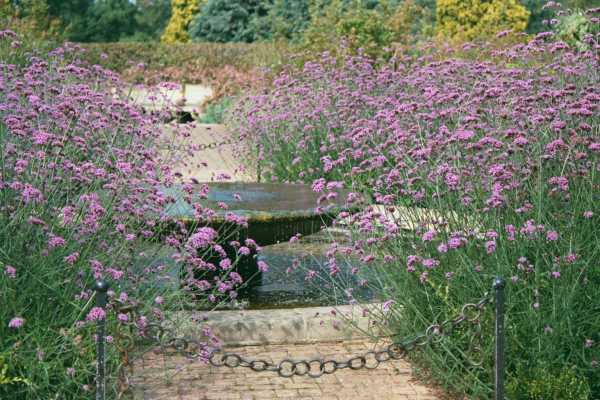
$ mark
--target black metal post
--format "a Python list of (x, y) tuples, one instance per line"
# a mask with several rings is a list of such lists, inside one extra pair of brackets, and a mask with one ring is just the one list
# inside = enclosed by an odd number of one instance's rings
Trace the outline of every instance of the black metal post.
[(498, 277), (494, 279), (493, 287), (495, 294), (495, 363), (494, 374), (495, 400), (504, 400), (504, 299), (505, 301), (504, 294), (505, 283), (504, 279)]
[[(105, 400), (105, 336), (106, 318), (102, 318), (97, 320), (97, 333), (96, 337), (97, 357), (96, 389), (96, 400)], [(105, 311), (107, 302), (107, 293), (109, 286), (107, 282), (99, 280), (94, 283), (94, 289), (96, 292), (96, 306)]]

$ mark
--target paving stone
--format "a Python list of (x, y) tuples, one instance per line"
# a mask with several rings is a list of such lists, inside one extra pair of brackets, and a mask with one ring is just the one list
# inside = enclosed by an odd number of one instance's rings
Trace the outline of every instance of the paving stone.
[[(275, 400), (279, 399), (350, 400), (438, 400), (436, 393), (427, 387), (412, 380), (410, 365), (405, 360), (393, 360), (382, 364), (377, 370), (352, 370), (348, 368), (340, 370), (335, 373), (315, 379), (304, 376), (295, 376), (291, 378), (283, 378), (271, 372), (254, 372), (246, 368), (218, 368), (202, 363), (184, 363), (182, 359), (149, 352), (134, 365), (134, 374), (130, 378), (135, 399), (152, 400)], [(228, 347), (226, 351), (246, 354), (248, 358), (269, 358), (277, 362), (283, 358), (322, 357), (327, 356), (336, 359), (342, 360), (374, 347), (368, 340), (362, 339), (349, 342), (336, 342), (313, 344), (271, 345), (232, 347)], [(182, 365), (184, 369), (179, 372), (175, 369)]]

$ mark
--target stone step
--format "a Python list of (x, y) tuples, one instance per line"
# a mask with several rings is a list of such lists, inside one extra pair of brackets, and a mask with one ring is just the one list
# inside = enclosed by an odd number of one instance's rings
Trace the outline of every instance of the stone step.
[[(190, 312), (180, 312), (173, 315), (168, 325), (174, 326), (177, 334), (190, 337), (198, 337), (199, 329), (204, 326), (209, 326), (224, 346), (238, 346), (282, 344), (311, 343), (359, 339), (374, 335), (380, 335), (384, 334), (381, 328), (374, 325), (374, 320), (381, 320), (382, 304), (378, 303), (363, 305), (348, 305), (283, 309), (241, 310), (213, 311), (206, 313), (201, 323), (194, 323)], [(371, 318), (372, 314), (378, 318)], [(368, 308), (367, 314), (363, 311)]]

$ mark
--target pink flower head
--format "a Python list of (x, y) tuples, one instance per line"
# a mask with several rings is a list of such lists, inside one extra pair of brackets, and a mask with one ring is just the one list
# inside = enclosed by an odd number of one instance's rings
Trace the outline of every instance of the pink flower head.
[(106, 318), (106, 313), (104, 309), (100, 307), (93, 307), (87, 315), (86, 318), (87, 321), (98, 321), (102, 320)]
[(78, 260), (80, 255), (78, 252), (75, 252), (71, 254), (65, 257), (64, 256), (64, 261), (70, 265), (74, 265), (77, 260)]
[(205, 248), (209, 246), (213, 242), (217, 236), (217, 232), (213, 229), (209, 227), (200, 227), (189, 239), (189, 243), (192, 247), (196, 249)]
[(14, 279), (16, 278), (16, 269), (13, 267), (9, 265), (7, 265), (4, 270), (5, 276), (6, 274), (9, 278)]
[(554, 241), (558, 240), (559, 236), (558, 232), (553, 230), (549, 231), (547, 231), (546, 235), (546, 239), (549, 241)]
[(391, 307), (396, 303), (395, 301), (390, 299), (390, 300), (385, 301), (382, 305), (382, 308), (384, 312), (386, 312), (390, 311)]
[(257, 263), (259, 271), (263, 272), (267, 272), (269, 268), (268, 264), (261, 260), (260, 259)]
[(17, 329), (22, 327), (24, 323), (24, 319), (19, 317), (13, 317), (9, 322), (8, 327), (12, 329)]
[(438, 260), (430, 258), (426, 259), (423, 259), (422, 264), (427, 268), (432, 269), (436, 267), (440, 264), (439, 260)]
[(219, 263), (220, 268), (224, 270), (227, 270), (231, 268), (232, 264), (230, 259), (228, 258), (221, 260)]
[(317, 193), (322, 192), (326, 185), (326, 181), (324, 178), (320, 178), (316, 180), (315, 180), (312, 185), (312, 190)]
[(437, 233), (434, 229), (431, 229), (429, 230), (423, 234), (422, 239), (424, 241), (430, 241), (434, 239)]
[(59, 236), (51, 235), (49, 240), (48, 241), (48, 248), (51, 249), (64, 246), (66, 242), (63, 238)]

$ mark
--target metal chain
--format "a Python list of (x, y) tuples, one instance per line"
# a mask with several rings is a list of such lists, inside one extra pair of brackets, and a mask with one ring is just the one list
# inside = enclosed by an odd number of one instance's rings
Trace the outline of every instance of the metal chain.
[[(347, 368), (354, 370), (364, 369), (375, 369), (383, 362), (403, 359), (409, 352), (439, 341), (453, 332), (455, 328), (465, 322), (469, 322), (479, 326), (475, 339), (471, 341), (470, 350), (480, 352), (479, 342), (481, 334), (480, 321), (482, 310), (492, 301), (487, 293), (476, 303), (468, 303), (463, 305), (458, 315), (439, 324), (431, 324), (423, 333), (409, 340), (395, 341), (380, 350), (372, 350), (342, 361), (331, 359), (316, 358), (303, 360), (284, 359), (277, 363), (262, 359), (249, 359), (239, 354), (225, 352), (220, 349), (209, 351), (205, 350), (207, 345), (198, 341), (175, 336), (172, 331), (158, 324), (148, 324), (144, 330), (145, 337), (152, 339), (160, 348), (162, 353), (182, 355), (189, 359), (208, 359), (209, 363), (217, 368), (225, 366), (230, 368), (245, 367), (257, 372), (269, 371), (278, 373), (280, 377), (305, 376), (316, 378)], [(484, 363), (478, 361), (470, 363), (476, 366)]]
[(172, 150), (187, 150), (191, 148), (189, 147), (194, 147), (194, 149), (199, 151), (203, 151), (207, 149), (213, 149), (225, 145), (233, 144), (237, 141), (233, 138), (221, 141), (217, 141), (209, 143), (205, 143), (197, 145), (175, 146), (161, 146), (161, 148)]

